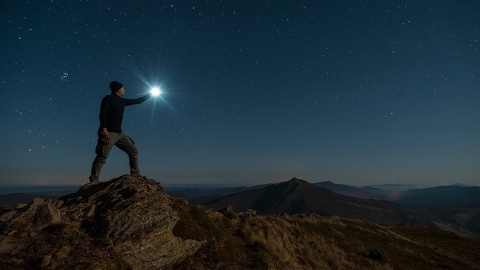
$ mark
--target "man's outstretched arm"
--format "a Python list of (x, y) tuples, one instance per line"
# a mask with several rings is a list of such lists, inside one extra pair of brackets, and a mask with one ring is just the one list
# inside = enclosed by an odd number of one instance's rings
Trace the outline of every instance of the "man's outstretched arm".
[(126, 99), (127, 103), (126, 101), (126, 106), (137, 104), (139, 104), (151, 98), (154, 95), (149, 94), (145, 96), (140, 98), (134, 99)]

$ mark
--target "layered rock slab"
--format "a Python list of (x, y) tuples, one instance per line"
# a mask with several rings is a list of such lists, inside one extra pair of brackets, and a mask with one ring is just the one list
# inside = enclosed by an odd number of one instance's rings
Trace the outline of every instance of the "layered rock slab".
[[(12, 242), (7, 237), (26, 240), (42, 234), (42, 230), (51, 225), (82, 223), (81, 228), (90, 236), (108, 243), (111, 248), (126, 262), (134, 269), (159, 269), (171, 265), (196, 252), (201, 245), (198, 241), (179, 238), (173, 235), (172, 230), (179, 218), (177, 214), (172, 208), (170, 197), (164, 192), (160, 183), (145, 177), (130, 175), (125, 175), (110, 181), (84, 185), (75, 193), (65, 196), (54, 202), (50, 201), (36, 200), (32, 203), (21, 208), (14, 208), (0, 212), (0, 231), (4, 236), (1, 243)], [(6, 247), (1, 247), (2, 253), (14, 251)]]

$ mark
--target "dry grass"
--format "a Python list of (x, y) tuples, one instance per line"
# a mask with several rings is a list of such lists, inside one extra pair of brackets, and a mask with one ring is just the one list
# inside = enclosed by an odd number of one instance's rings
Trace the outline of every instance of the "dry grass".
[[(359, 254), (352, 254), (341, 248), (337, 243), (337, 239), (341, 239), (345, 236), (341, 229), (347, 226), (337, 218), (327, 219), (318, 216), (312, 217), (292, 217), (288, 216), (280, 217), (259, 217), (247, 219), (242, 227), (244, 235), (250, 235), (251, 239), (264, 245), (274, 258), (270, 263), (270, 269), (363, 269), (362, 265), (367, 265), (371, 269), (391, 269), (389, 266), (369, 260)], [(318, 222), (324, 222), (327, 226), (320, 227)]]
[[(228, 224), (221, 229), (212, 227), (198, 227), (193, 218), (186, 218), (189, 206), (185, 205), (183, 219), (189, 221), (182, 226), (190, 226), (189, 231), (209, 230), (208, 244), (193, 256), (178, 265), (178, 269), (379, 269), (479, 269), (480, 247), (479, 242), (462, 238), (452, 233), (415, 226), (405, 225), (385, 226), (352, 219), (345, 219), (336, 217), (326, 218), (318, 215), (272, 216), (256, 216), (241, 218), (230, 214), (230, 222), (225, 221), (226, 217), (220, 216), (216, 213), (205, 213), (200, 224), (207, 224), (210, 219), (213, 223)], [(203, 210), (195, 206), (196, 215)]]
[[(416, 226), (406, 225), (379, 225), (358, 220), (334, 217), (328, 218), (317, 215), (301, 215), (259, 216), (252, 214), (239, 214), (227, 211), (224, 215), (206, 210), (200, 206), (190, 205), (184, 200), (173, 200), (173, 206), (180, 218), (173, 230), (174, 234), (185, 239), (195, 239), (204, 243), (202, 249), (171, 268), (180, 269), (373, 269), (381, 270), (402, 269), (480, 269), (480, 242), (459, 237), (453, 233)], [(19, 247), (10, 253), (0, 252), (1, 269), (129, 269), (130, 267), (113, 249), (109, 240), (95, 237), (88, 228), (89, 224), (72, 223), (50, 225), (37, 235), (26, 238), (0, 238), (0, 244), (10, 247)]]

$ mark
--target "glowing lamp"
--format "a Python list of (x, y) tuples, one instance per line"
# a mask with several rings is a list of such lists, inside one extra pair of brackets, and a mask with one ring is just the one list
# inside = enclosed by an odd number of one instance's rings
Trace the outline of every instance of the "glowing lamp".
[(152, 87), (150, 91), (151, 95), (155, 96), (159, 96), (161, 93), (160, 89), (157, 87)]

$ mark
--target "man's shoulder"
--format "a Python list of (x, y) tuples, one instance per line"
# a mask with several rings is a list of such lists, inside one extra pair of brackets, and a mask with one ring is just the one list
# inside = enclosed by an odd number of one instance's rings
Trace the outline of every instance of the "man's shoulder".
[(105, 95), (102, 100), (111, 100), (113, 96), (111, 94), (109, 95)]
[(111, 103), (111, 96), (109, 95), (107, 95), (103, 97), (101, 102), (102, 106), (106, 105), (110, 103)]

